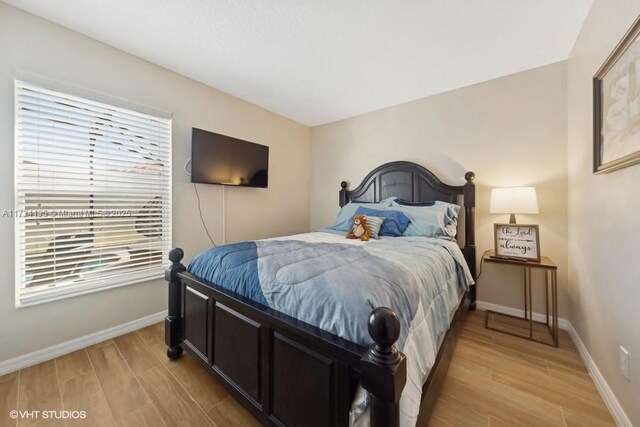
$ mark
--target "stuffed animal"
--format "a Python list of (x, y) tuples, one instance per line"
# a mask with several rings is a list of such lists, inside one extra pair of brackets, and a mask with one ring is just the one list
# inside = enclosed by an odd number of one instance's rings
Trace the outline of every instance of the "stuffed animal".
[(354, 224), (352, 229), (347, 235), (347, 239), (359, 239), (363, 241), (367, 241), (370, 240), (370, 229), (367, 223), (367, 219), (366, 215), (359, 214), (354, 216)]

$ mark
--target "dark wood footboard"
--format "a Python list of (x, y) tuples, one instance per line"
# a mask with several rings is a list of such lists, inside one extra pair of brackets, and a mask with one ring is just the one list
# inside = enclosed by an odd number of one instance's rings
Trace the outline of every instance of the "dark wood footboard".
[(184, 255), (182, 249), (173, 249), (170, 254), (171, 266), (167, 269), (166, 277), (169, 282), (169, 313), (165, 321), (167, 354), (170, 359), (179, 358), (184, 349), (194, 358), (264, 425), (283, 426), (349, 426), (349, 413), (356, 389), (359, 383), (372, 395), (371, 414), (371, 427), (394, 427), (399, 425), (399, 399), (406, 380), (406, 363), (404, 355), (398, 352), (394, 344), (400, 335), (400, 324), (396, 314), (390, 309), (381, 307), (373, 310), (369, 319), (369, 331), (376, 344), (368, 349), (290, 317), (212, 284), (204, 284), (187, 272), (181, 262)]

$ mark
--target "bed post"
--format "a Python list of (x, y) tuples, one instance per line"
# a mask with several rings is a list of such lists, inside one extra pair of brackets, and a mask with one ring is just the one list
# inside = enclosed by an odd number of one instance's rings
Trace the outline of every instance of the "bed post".
[(399, 400), (406, 381), (406, 364), (405, 355), (397, 350), (394, 344), (400, 336), (400, 322), (395, 312), (387, 307), (378, 307), (371, 312), (368, 321), (368, 327), (369, 333), (375, 342), (361, 359), (361, 384), (371, 395), (370, 419), (371, 427), (398, 427), (400, 423), (399, 412)]
[[(469, 268), (474, 280), (476, 279), (476, 259), (475, 236), (475, 186), (474, 182), (475, 176), (475, 172), (469, 171), (465, 174), (466, 183), (463, 187), (463, 193), (465, 213), (465, 246), (463, 252)], [(470, 310), (476, 310), (476, 284), (472, 284), (470, 288), (469, 296), (470, 300)]]
[(339, 203), (340, 207), (342, 207), (348, 203), (348, 199), (347, 192), (348, 183), (346, 181), (342, 181), (341, 184), (341, 189), (339, 193)]
[(173, 248), (169, 254), (169, 258), (172, 263), (165, 271), (165, 280), (169, 281), (168, 289), (169, 287), (168, 315), (165, 319), (165, 342), (168, 346), (167, 355), (170, 359), (177, 359), (182, 354), (183, 350), (179, 345), (181, 341), (181, 298), (182, 290), (181, 281), (178, 274), (186, 270), (185, 266), (181, 262), (184, 256), (183, 250), (179, 248)]

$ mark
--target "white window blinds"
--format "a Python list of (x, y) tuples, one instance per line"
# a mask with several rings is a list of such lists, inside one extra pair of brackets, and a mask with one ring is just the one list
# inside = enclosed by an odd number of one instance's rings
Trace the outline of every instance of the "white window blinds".
[(171, 238), (171, 121), (94, 101), (49, 90), (16, 80), (16, 154), (15, 175), (16, 197), (15, 221), (17, 305), (25, 305), (161, 277)]

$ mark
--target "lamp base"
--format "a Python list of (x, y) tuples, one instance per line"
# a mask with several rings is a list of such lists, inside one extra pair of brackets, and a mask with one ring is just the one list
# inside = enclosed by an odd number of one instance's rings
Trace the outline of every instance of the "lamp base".
[(516, 221), (515, 214), (511, 213), (513, 214), (510, 214), (510, 216), (509, 223), (512, 224), (516, 224)]

